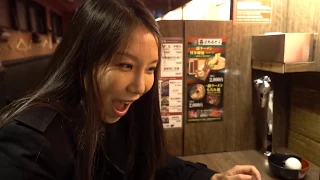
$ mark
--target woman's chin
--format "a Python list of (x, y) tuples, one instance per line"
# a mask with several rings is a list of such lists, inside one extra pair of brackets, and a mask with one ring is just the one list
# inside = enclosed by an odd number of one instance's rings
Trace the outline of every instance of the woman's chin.
[(106, 117), (102, 120), (106, 123), (111, 124), (118, 122), (120, 119), (120, 117)]

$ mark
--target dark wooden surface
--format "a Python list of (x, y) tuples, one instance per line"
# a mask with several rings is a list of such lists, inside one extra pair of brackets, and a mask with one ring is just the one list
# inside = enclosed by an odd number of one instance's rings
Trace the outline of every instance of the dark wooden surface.
[(271, 77), (273, 81), (272, 85), (273, 85), (274, 92), (273, 107), (273, 119), (274, 117), (273, 126), (273, 146), (275, 149), (280, 148), (287, 147), (288, 141), (288, 133), (290, 114), (289, 116), (290, 106), (290, 100), (291, 78), (291, 74), (279, 75), (281, 74), (272, 74)]
[[(171, 129), (165, 129), (165, 133), (168, 150), (169, 153), (173, 155), (182, 155), (183, 153), (183, 129), (181, 128), (175, 128)], [(183, 26), (184, 22), (182, 21), (159, 21), (160, 30), (162, 34), (163, 37), (178, 37), (183, 38), (183, 34), (184, 34), (183, 30)]]
[(265, 71), (278, 73), (282, 74), (286, 73), (303, 72), (311, 72), (316, 71), (316, 66), (315, 62), (301, 62), (287, 63), (271, 62), (263, 61), (259, 61), (253, 60), (252, 63), (252, 68), (254, 69), (261, 70)]
[(3, 82), (4, 94), (1, 94), (2, 97), (7, 103), (20, 98), (26, 95), (30, 91), (37, 86), (39, 82), (46, 72), (51, 57), (46, 56), (42, 58), (35, 58), (32, 61), (31, 59), (17, 63), (11, 63), (4, 65), (5, 71), (3, 74)]
[[(194, 162), (199, 162), (207, 165), (211, 169), (221, 172), (227, 171), (236, 165), (254, 165), (258, 169), (262, 176), (262, 180), (268, 180), (279, 179), (272, 175), (269, 169), (267, 159), (264, 155), (254, 150), (249, 150), (245, 151), (229, 152), (219, 153), (207, 154), (181, 157), (182, 159)], [(312, 163), (311, 166), (304, 180), (319, 180), (320, 168)], [(292, 153), (291, 151), (283, 149), (281, 152)]]
[(183, 129), (181, 128), (175, 128), (173, 129), (165, 129), (165, 133), (167, 145), (168, 152), (172, 155), (174, 155), (178, 156), (183, 154)]
[(291, 100), (290, 121), (290, 125), (289, 142), (288, 147), (293, 150), (309, 159), (317, 165), (320, 166), (320, 85), (318, 81), (320, 77), (320, 73), (302, 73), (293, 75), (292, 87)]
[(11, 25), (9, 13), (8, 2), (10, 1), (0, 0), (0, 10), (1, 14), (0, 19), (0, 26), (9, 28), (10, 26), (11, 28)]
[[(229, 77), (229, 81), (225, 80), (224, 89), (224, 114), (226, 114), (226, 117), (224, 117), (223, 121), (207, 122), (191, 123), (185, 123), (184, 128), (184, 155), (188, 155), (204, 153), (221, 152), (226, 151), (227, 141), (227, 136), (239, 136), (235, 131), (234, 134), (227, 134), (227, 121), (238, 121), (236, 112), (231, 112), (226, 109), (233, 106), (234, 106), (233, 102), (238, 100), (234, 99), (230, 99), (228, 95), (237, 91), (239, 87), (234, 87), (234, 83), (237, 83), (230, 78)], [(189, 37), (226, 37), (227, 41), (226, 48), (226, 69), (232, 69), (230, 57), (231, 46), (232, 32), (232, 21), (220, 21), (222, 22), (214, 21), (185, 21), (185, 40)], [(186, 122), (187, 114), (187, 103), (184, 103), (184, 107), (185, 111), (184, 115), (185, 119), (184, 122)], [(187, 58), (187, 51), (185, 51), (185, 68), (186, 68), (188, 59)], [(186, 85), (185, 83), (184, 99), (187, 99)], [(187, 47), (187, 41), (185, 41), (185, 50)], [(227, 113), (231, 113), (228, 118)], [(233, 74), (226, 74), (225, 76), (231, 75)], [(245, 99), (239, 99), (240, 101)], [(244, 103), (250, 103), (246, 102), (242, 101)]]
[(310, 161), (316, 164), (316, 165), (320, 165), (320, 155), (319, 157), (320, 151), (320, 143), (314, 140), (309, 138), (304, 135), (297, 133), (293, 130), (290, 130), (289, 137), (289, 143), (288, 148), (296, 152)]

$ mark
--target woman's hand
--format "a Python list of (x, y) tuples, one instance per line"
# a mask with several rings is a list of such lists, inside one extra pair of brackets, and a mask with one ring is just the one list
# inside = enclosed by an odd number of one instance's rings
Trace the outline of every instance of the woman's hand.
[(210, 179), (213, 180), (260, 180), (261, 178), (261, 176), (259, 172), (254, 166), (248, 165), (238, 165), (236, 166), (235, 166), (231, 169), (223, 173), (217, 173)]

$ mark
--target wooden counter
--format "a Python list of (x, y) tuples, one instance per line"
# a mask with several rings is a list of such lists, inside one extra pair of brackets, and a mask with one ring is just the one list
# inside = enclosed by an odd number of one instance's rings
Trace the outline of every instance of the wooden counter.
[(2, 64), (5, 68), (7, 66), (14, 65), (24, 63), (26, 63), (30, 61), (40, 60), (42, 59), (46, 59), (52, 57), (52, 54), (43, 54), (45, 55), (40, 55), (29, 57), (20, 58), (16, 59), (2, 60)]
[[(207, 165), (211, 169), (215, 170), (219, 172), (223, 172), (230, 169), (236, 165), (254, 165), (260, 172), (262, 176), (262, 180), (280, 179), (273, 176), (269, 171), (267, 159), (264, 155), (257, 151), (253, 150), (246, 151), (228, 152), (221, 153), (205, 154), (201, 155), (187, 156), (179, 157), (183, 159), (194, 162), (199, 162)], [(320, 168), (312, 164), (304, 180), (319, 180)]]

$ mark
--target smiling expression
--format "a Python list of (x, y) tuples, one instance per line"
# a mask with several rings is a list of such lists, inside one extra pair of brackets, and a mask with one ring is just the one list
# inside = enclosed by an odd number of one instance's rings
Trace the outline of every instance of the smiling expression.
[(158, 62), (158, 45), (153, 34), (145, 28), (141, 27), (138, 27), (132, 36), (129, 46), (124, 51), (120, 51), (115, 54), (107, 67), (99, 67), (97, 71), (97, 80), (99, 93), (102, 103), (102, 118), (105, 123), (116, 123), (122, 116), (126, 114), (131, 104), (138, 99), (144, 94), (150, 90), (154, 82), (154, 70), (156, 69)]

